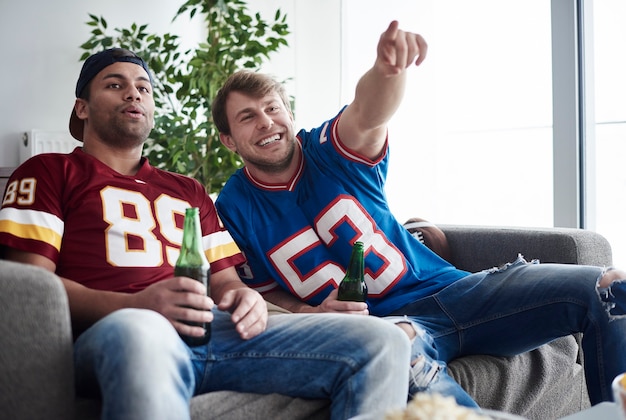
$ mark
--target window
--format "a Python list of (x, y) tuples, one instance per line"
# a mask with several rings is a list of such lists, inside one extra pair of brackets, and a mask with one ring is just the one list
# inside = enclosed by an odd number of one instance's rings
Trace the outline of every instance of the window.
[(552, 129), (550, 3), (543, 0), (517, 1), (484, 0), (468, 2), (464, 0), (390, 1), (388, 7), (382, 8), (377, 1), (346, 0), (343, 12), (343, 70), (344, 102), (351, 100), (357, 80), (374, 61), (377, 39), (392, 19), (398, 19), (402, 28), (423, 34), (429, 45), (428, 56), (422, 67), (411, 69), (407, 92), (400, 109), (390, 124), (391, 162), (387, 187), (390, 205), (401, 221), (413, 216), (423, 217), (437, 223), (451, 223), (530, 226), (552, 226)]
[(626, 267), (626, 56), (621, 53), (623, 40), (626, 39), (626, 27), (623, 23), (626, 19), (626, 3), (622, 0), (605, 0), (594, 3), (594, 16), (595, 102), (595, 110), (596, 124), (595, 129), (596, 151), (596, 230), (608, 239), (612, 246), (614, 265), (621, 267)]

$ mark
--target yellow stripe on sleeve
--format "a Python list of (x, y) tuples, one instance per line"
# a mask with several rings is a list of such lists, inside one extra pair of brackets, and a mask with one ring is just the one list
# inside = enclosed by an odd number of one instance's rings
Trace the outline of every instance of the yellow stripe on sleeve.
[(42, 227), (35, 225), (26, 225), (8, 220), (0, 220), (0, 232), (6, 232), (23, 239), (35, 240), (49, 244), (59, 251), (61, 246), (62, 236), (60, 235), (52, 229)]
[(226, 231), (219, 231), (206, 236), (203, 239), (204, 246), (207, 259), (211, 262), (230, 257), (241, 252), (229, 233)]
[(64, 227), (63, 221), (57, 217), (49, 213), (41, 211), (33, 210), (10, 208), (4, 208), (0, 213), (0, 232), (6, 232), (19, 238), (44, 242), (60, 250)]

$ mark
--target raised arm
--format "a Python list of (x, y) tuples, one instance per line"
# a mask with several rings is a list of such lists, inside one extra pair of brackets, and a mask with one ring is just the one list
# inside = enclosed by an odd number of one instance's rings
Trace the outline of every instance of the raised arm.
[(413, 64), (418, 65), (425, 59), (427, 48), (426, 42), (420, 35), (400, 30), (398, 22), (394, 20), (381, 36), (377, 48), (377, 56), (374, 66), (362, 76), (357, 85), (353, 102), (346, 108), (339, 121), (338, 130), (340, 140), (348, 148), (371, 159), (377, 159), (383, 151), (387, 134), (387, 124), (399, 106), (404, 95), (406, 76), (406, 69)]

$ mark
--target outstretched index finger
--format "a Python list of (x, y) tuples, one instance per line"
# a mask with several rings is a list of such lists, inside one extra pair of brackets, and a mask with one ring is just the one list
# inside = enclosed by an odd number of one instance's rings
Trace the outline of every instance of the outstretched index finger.
[(382, 36), (383, 39), (392, 41), (396, 39), (399, 29), (399, 23), (397, 20), (393, 20), (385, 31)]

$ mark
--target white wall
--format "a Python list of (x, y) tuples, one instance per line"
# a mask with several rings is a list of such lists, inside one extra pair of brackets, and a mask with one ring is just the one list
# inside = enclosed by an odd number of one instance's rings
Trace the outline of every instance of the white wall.
[(140, 24), (149, 24), (151, 31), (162, 33), (170, 31), (179, 33), (186, 44), (198, 38), (200, 31), (182, 21), (170, 22), (181, 3), (168, 0), (137, 0), (130, 2), (119, 0), (96, 1), (76, 0), (26, 0), (20, 1), (0, 0), (0, 49), (2, 56), (0, 63), (0, 96), (2, 103), (0, 110), (0, 166), (16, 166), (19, 162), (19, 143), (23, 132), (33, 129), (56, 130), (67, 130), (70, 112), (74, 102), (74, 88), (81, 66), (79, 59), (83, 51), (78, 47), (90, 37), (90, 27), (85, 24), (89, 19), (88, 13), (105, 16), (110, 28), (128, 26), (133, 22)]
[(342, 104), (341, 91), (341, 68), (340, 70), (342, 44), (341, 27), (342, 1), (331, 0), (249, 0), (249, 6), (268, 18), (272, 18), (277, 8), (286, 13), (291, 34), (288, 38), (289, 48), (282, 50), (264, 66), (263, 71), (274, 75), (280, 80), (284, 80), (289, 94), (295, 98), (295, 115), (297, 128), (312, 128), (334, 115)]

